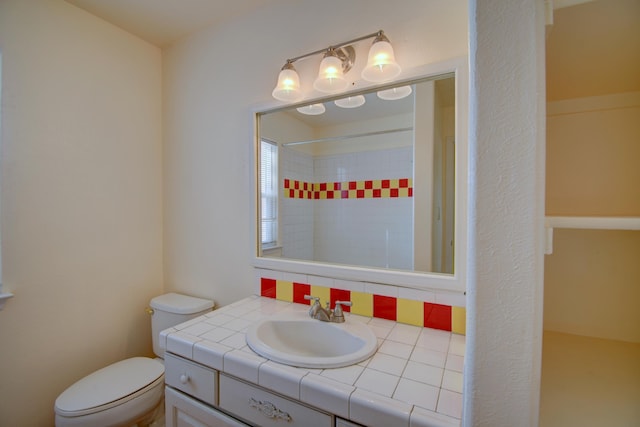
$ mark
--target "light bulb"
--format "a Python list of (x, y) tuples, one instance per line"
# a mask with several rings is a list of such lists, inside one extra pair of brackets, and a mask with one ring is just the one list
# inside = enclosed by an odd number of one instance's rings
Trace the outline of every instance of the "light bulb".
[(336, 56), (333, 50), (329, 50), (325, 55), (320, 65), (318, 76), (314, 82), (313, 87), (320, 92), (331, 93), (347, 89), (348, 83), (344, 76), (342, 65), (342, 61)]
[(287, 102), (291, 102), (299, 100), (302, 96), (300, 88), (299, 76), (291, 63), (287, 62), (280, 72), (278, 78), (277, 84), (272, 93), (272, 96), (276, 99)]
[(363, 70), (361, 75), (363, 79), (372, 82), (381, 82), (391, 80), (400, 74), (401, 70), (400, 66), (396, 63), (393, 48), (384, 34), (380, 34), (374, 41), (369, 52), (367, 64)]

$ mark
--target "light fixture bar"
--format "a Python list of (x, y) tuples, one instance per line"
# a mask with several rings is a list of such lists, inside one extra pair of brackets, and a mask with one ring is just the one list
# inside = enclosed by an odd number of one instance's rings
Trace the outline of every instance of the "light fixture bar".
[(323, 49), (321, 49), (308, 53), (286, 60), (287, 63), (292, 63), (304, 58), (315, 55), (323, 53), (331, 49), (338, 49), (341, 47), (352, 44), (356, 42), (375, 37), (384, 34), (383, 30), (379, 30), (379, 31), (360, 37), (333, 45)]

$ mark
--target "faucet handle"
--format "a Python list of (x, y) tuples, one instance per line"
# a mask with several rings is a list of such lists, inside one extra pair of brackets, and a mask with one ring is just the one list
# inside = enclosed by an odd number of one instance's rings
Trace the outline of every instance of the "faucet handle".
[(319, 304), (320, 299), (319, 297), (315, 297), (310, 295), (305, 295), (302, 297), (306, 300), (314, 301), (314, 304)]
[(333, 312), (333, 321), (339, 323), (345, 322), (344, 321), (344, 315), (343, 311), (342, 306), (347, 306), (352, 307), (353, 303), (349, 301), (335, 301), (335, 308)]

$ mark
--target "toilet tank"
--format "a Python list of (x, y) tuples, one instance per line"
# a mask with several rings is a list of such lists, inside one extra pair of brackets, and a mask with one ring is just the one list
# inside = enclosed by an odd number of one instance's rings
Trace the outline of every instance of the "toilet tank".
[(163, 357), (164, 351), (159, 344), (159, 339), (160, 333), (164, 330), (201, 315), (212, 310), (215, 301), (174, 293), (168, 293), (156, 297), (151, 300), (150, 305), (152, 312), (152, 337), (154, 353), (159, 357)]

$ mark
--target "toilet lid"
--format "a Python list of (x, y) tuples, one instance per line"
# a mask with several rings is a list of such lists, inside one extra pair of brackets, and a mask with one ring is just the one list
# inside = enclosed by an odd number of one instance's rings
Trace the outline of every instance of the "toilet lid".
[(56, 409), (68, 413), (85, 411), (89, 409), (106, 405), (130, 395), (154, 382), (164, 374), (164, 367), (162, 363), (156, 360), (144, 357), (135, 357), (112, 364), (85, 377), (72, 385), (59, 396), (55, 402)]

